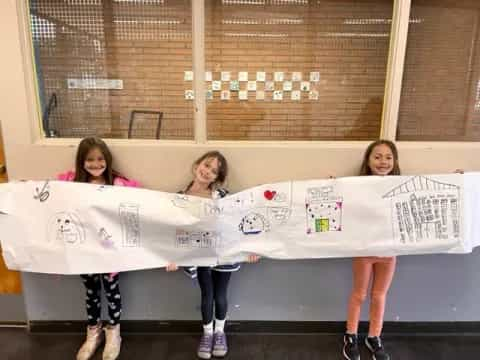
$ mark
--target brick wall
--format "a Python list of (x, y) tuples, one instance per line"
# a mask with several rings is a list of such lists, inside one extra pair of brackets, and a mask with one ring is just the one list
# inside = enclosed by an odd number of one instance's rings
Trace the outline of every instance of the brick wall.
[[(256, 100), (256, 92), (264, 90), (264, 82), (257, 81), (257, 91), (248, 91), (248, 100), (239, 100), (239, 91), (231, 91), (229, 100), (220, 100), (221, 90), (229, 90), (229, 82), (222, 82), (220, 91), (211, 91), (212, 99), (207, 101), (208, 135), (210, 139), (253, 140), (313, 140), (374, 139), (379, 135), (392, 14), (392, 0), (291, 1), (270, 0), (260, 1), (243, 1), (207, 0), (206, 5), (206, 69), (212, 72), (212, 80), (220, 80), (221, 70), (230, 72), (232, 80), (237, 80), (239, 71), (248, 71), (250, 80), (255, 80), (256, 71), (266, 72), (266, 81), (272, 81), (274, 72), (284, 72), (285, 80), (291, 80), (292, 72), (301, 72), (305, 81), (311, 72), (320, 72), (320, 82), (310, 82), (311, 90), (318, 91), (318, 99), (309, 99), (309, 92), (302, 91), (300, 100), (291, 100), (292, 91), (284, 91), (282, 101), (273, 100), (273, 91), (266, 91), (264, 100)], [(52, 112), (50, 126), (62, 137), (74, 137), (95, 134), (106, 137), (126, 137), (131, 110), (155, 110), (163, 112), (161, 139), (193, 139), (193, 101), (185, 99), (185, 90), (192, 89), (192, 81), (184, 81), (184, 72), (192, 69), (191, 3), (187, 0), (102, 1), (98, 0), (31, 0), (34, 48), (40, 88), (44, 89), (44, 105), (55, 92), (59, 106)], [(413, 0), (399, 121), (399, 140), (476, 140), (480, 139), (479, 30), (479, 6), (473, 1)], [(90, 78), (123, 79), (123, 90), (68, 89), (67, 80)], [(136, 119), (133, 137), (150, 138), (155, 135), (156, 122), (152, 115)], [(240, 90), (247, 90), (247, 82), (240, 82)], [(275, 90), (281, 90), (283, 82), (275, 82)], [(293, 82), (293, 90), (300, 90), (300, 83)]]
[[(127, 136), (129, 119), (132, 110), (151, 110), (163, 112), (161, 139), (193, 139), (193, 114), (192, 103), (184, 100), (184, 89), (183, 78), (184, 70), (192, 67), (191, 44), (191, 12), (190, 1), (177, 0), (173, 1), (148, 0), (141, 2), (119, 2), (95, 0), (32, 0), (31, 7), (32, 11), (34, 47), (37, 55), (37, 71), (42, 79), (47, 102), (52, 93), (56, 93), (59, 105), (51, 114), (51, 126), (61, 137), (79, 137), (95, 134), (106, 137), (122, 138)], [(68, 89), (67, 79), (83, 79), (90, 78), (123, 79), (123, 90), (82, 89)], [(141, 117), (135, 121), (136, 126), (132, 133), (135, 137), (150, 138), (155, 136), (156, 120), (152, 117)]]
[[(307, 92), (302, 92), (300, 101), (291, 99), (291, 91), (284, 92), (282, 101), (273, 101), (273, 92), (265, 91), (265, 100), (255, 100), (255, 92), (248, 92), (248, 101), (238, 100), (238, 92), (231, 92), (231, 101), (221, 101), (219, 92), (213, 92), (213, 100), (207, 103), (209, 136), (214, 139), (290, 140), (373, 139), (379, 136), (389, 41), (390, 25), (387, 21), (374, 24), (369, 19), (390, 19), (392, 12), (392, 3), (388, 1), (298, 1), (299, 5), (289, 5), (284, 2), (265, 1), (266, 5), (225, 5), (219, 0), (207, 2), (206, 17), (206, 67), (213, 72), (213, 80), (220, 80), (220, 71), (230, 71), (235, 80), (239, 71), (248, 71), (250, 77), (254, 78), (257, 71), (265, 71), (267, 80), (273, 80), (274, 72), (285, 72), (285, 80), (291, 80), (292, 72), (301, 72), (305, 80), (313, 70), (320, 72), (320, 82), (310, 84), (311, 88), (319, 92), (318, 100), (310, 100)], [(264, 82), (257, 82), (257, 89), (264, 90)], [(275, 90), (282, 90), (282, 84), (276, 81)], [(240, 82), (240, 89), (246, 89), (246, 83)], [(299, 89), (300, 84), (294, 82), (293, 89)], [(222, 89), (228, 89), (228, 84), (222, 84)]]
[(398, 140), (443, 140), (447, 141), (480, 140), (480, 91), (479, 84), (480, 48), (479, 37), (480, 4), (474, 1), (428, 0), (412, 1), (413, 6), (411, 13), (401, 101), (399, 115)]

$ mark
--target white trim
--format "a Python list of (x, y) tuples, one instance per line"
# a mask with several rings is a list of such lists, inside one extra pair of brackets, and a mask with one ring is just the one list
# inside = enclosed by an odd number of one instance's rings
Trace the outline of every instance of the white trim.
[(206, 114), (205, 75), (205, 5), (204, 0), (192, 0), (192, 55), (194, 76), (193, 87), (195, 96), (194, 99), (194, 135), (197, 143), (205, 143), (207, 140), (207, 125)]
[[(335, 141), (238, 141), (229, 141), (215, 140), (203, 143), (201, 148), (235, 148), (239, 149), (244, 148), (266, 148), (277, 149), (281, 148), (302, 149), (359, 149), (364, 150), (371, 141), (345, 141), (341, 140)], [(104, 139), (108, 144), (117, 146), (146, 147), (158, 148), (165, 147), (188, 148), (198, 148), (198, 142), (191, 140), (165, 140), (143, 139), (118, 139), (108, 138)], [(443, 149), (447, 148), (452, 149), (480, 149), (480, 142), (460, 142), (438, 141), (427, 142), (419, 141), (396, 141), (398, 146), (405, 149)], [(35, 146), (70, 147), (77, 146), (82, 138), (41, 138), (32, 143)]]
[(402, 82), (408, 33), (410, 9), (411, 5), (411, 0), (395, 0), (392, 18), (391, 36), (387, 69), (387, 74), (385, 84), (385, 89), (380, 136), (382, 138), (394, 141), (396, 137), (400, 100), (402, 87)]
[(440, 141), (436, 142), (418, 141), (397, 141), (396, 144), (400, 147), (404, 149), (416, 149), (437, 150), (441, 149), (458, 150), (475, 150), (480, 149), (480, 142), (458, 142)]
[[(363, 150), (370, 141), (346, 141), (342, 140), (322, 141), (291, 141), (287, 140), (279, 141), (225, 141), (219, 140), (207, 141), (206, 134), (206, 100), (198, 102), (200, 97), (206, 98), (203, 93), (196, 97), (195, 103), (199, 110), (195, 114), (195, 140), (157, 140), (135, 139), (106, 139), (107, 143), (123, 148), (127, 147), (136, 148), (176, 148), (180, 149), (197, 148), (200, 143), (202, 149), (220, 148), (237, 149), (309, 149), (355, 149)], [(26, 98), (26, 109), (28, 113), (30, 129), (29, 143), (35, 148), (54, 147), (73, 147), (78, 145), (80, 138), (44, 138), (42, 134), (41, 123), (36, 86), (36, 79), (32, 49), (29, 19), (28, 0), (15, 2), (20, 44), (21, 48), (23, 73)], [(392, 27), (392, 38), (390, 44), (390, 51), (386, 85), (385, 100), (383, 115), (384, 128), (381, 135), (390, 139), (395, 139), (403, 71), (403, 65), (408, 31), (409, 15), (411, 0), (395, 0)], [(193, 55), (194, 65), (205, 68), (204, 45), (204, 0), (193, 0), (192, 5), (192, 11), (194, 51)], [(444, 149), (461, 150), (475, 150), (480, 149), (480, 142), (420, 141), (400, 141), (396, 143), (403, 149), (415, 149), (438, 150)], [(201, 75), (198, 80), (201, 89), (205, 89), (204, 79)], [(10, 142), (7, 138), (5, 148), (10, 148)], [(7, 117), (3, 122), (15, 122)], [(195, 53), (196, 46), (200, 46), (199, 53)], [(4, 136), (8, 137), (9, 132), (6, 128)], [(394, 48), (402, 45), (403, 51)], [(396, 110), (393, 106), (396, 99)], [(204, 70), (199, 73), (204, 75)]]
[[(212, 271), (223, 272), (235, 272), (239, 270), (240, 270), (241, 265), (238, 265), (238, 266), (227, 269), (221, 269), (217, 268), (217, 266), (211, 268)], [(231, 266), (227, 264), (225, 265), (217, 265), (220, 266)]]
[(40, 101), (37, 80), (36, 69), (34, 63), (34, 58), (31, 28), (30, 21), (29, 0), (25, 0), (16, 2), (18, 21), (18, 25), (20, 38), (19, 39), (21, 46), (20, 50), (22, 55), (23, 68), (24, 74), (27, 104), (26, 109), (30, 119), (30, 138), (32, 143), (33, 143), (44, 137), (43, 133)]

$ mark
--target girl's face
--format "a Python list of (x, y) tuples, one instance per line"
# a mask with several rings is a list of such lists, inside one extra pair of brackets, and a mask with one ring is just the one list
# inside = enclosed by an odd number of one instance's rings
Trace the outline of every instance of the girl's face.
[(208, 186), (216, 180), (218, 176), (219, 166), (219, 162), (217, 158), (207, 158), (198, 164), (194, 169), (194, 180), (198, 183)]
[(394, 164), (394, 157), (390, 147), (385, 144), (382, 144), (375, 146), (371, 153), (369, 157), (368, 165), (373, 175), (378, 175), (382, 176), (387, 175), (393, 170)]
[(90, 150), (87, 154), (84, 164), (84, 169), (93, 177), (101, 177), (103, 174), (107, 166), (105, 158), (103, 154), (99, 148), (95, 147)]

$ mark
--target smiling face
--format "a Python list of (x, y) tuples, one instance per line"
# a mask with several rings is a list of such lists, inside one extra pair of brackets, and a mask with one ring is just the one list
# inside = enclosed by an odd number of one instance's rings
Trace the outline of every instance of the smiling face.
[(102, 177), (105, 170), (107, 166), (107, 163), (104, 155), (98, 147), (93, 147), (87, 154), (84, 163), (84, 169), (90, 174), (92, 178), (98, 178)]
[(201, 185), (208, 187), (210, 184), (214, 183), (218, 176), (220, 164), (218, 159), (213, 157), (202, 160), (194, 169), (194, 181)]
[(368, 160), (368, 165), (371, 171), (372, 175), (381, 175), (379, 176), (389, 175), (393, 169), (394, 165), (394, 156), (390, 147), (385, 144), (379, 144), (373, 148)]

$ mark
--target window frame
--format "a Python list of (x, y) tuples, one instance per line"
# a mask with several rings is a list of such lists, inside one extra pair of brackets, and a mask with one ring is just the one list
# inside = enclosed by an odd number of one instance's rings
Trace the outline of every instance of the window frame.
[[(393, 0), (393, 8), (383, 107), (379, 137), (396, 141), (399, 108), (401, 95), (403, 71), (407, 45), (411, 0)], [(31, 115), (31, 135), (33, 143), (42, 144), (58, 144), (69, 145), (78, 143), (78, 139), (72, 138), (48, 138), (43, 135), (38, 88), (35, 71), (35, 67), (29, 16), (29, 0), (17, 1), (17, 11), (19, 19), (24, 65), (29, 101), (29, 111)], [(206, 87), (202, 77), (194, 76), (193, 89), (196, 95), (194, 101), (194, 136), (193, 140), (167, 140), (107, 139), (108, 143), (123, 144), (130, 144), (139, 143), (151, 145), (157, 143), (168, 145), (177, 144), (223, 146), (248, 146), (275, 147), (279, 145), (279, 141), (253, 140), (209, 140), (207, 132), (207, 112), (205, 92)], [(192, 0), (192, 54), (194, 74), (205, 74), (205, 4), (205, 0)], [(285, 140), (280, 142), (283, 145), (316, 147), (321, 146), (330, 147), (335, 144), (342, 148), (351, 144), (364, 144), (370, 142), (362, 140), (311, 140), (305, 141)], [(434, 147), (437, 143), (441, 148), (446, 144), (459, 143), (467, 147), (478, 144), (477, 142), (435, 141), (397, 141), (399, 143), (418, 144), (423, 147), (427, 144)]]

